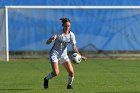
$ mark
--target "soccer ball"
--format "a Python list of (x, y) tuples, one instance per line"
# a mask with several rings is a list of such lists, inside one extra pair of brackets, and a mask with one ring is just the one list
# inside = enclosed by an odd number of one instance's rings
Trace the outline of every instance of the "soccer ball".
[(81, 56), (77, 53), (73, 53), (71, 56), (72, 63), (73, 62), (79, 64), (81, 61)]

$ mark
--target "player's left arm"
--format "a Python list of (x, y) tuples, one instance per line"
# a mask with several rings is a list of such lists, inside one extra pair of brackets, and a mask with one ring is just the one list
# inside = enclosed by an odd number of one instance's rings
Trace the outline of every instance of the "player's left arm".
[(80, 53), (76, 45), (77, 44), (72, 44), (73, 51), (79, 54), (80, 54), (81, 56), (81, 59), (86, 60), (87, 58), (88, 57), (82, 56)]

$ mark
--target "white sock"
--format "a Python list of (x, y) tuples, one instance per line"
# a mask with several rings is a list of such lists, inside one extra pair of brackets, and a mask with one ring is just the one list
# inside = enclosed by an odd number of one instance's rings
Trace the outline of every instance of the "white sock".
[(74, 78), (74, 77), (69, 76), (68, 79), (68, 84), (71, 85), (72, 85)]
[(52, 78), (53, 78), (52, 74), (50, 72), (46, 77), (47, 80), (51, 79)]

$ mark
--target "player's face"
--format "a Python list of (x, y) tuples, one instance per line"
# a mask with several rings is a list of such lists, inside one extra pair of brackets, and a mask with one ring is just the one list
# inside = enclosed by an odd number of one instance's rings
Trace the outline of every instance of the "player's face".
[(66, 22), (63, 27), (64, 31), (69, 31), (70, 30), (70, 26), (71, 26), (70, 22)]

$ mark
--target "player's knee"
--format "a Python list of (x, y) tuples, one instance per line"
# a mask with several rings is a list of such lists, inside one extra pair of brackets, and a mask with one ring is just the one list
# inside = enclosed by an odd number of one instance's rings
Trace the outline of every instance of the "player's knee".
[(57, 71), (53, 72), (54, 77), (55, 76), (58, 76), (59, 75), (59, 71)]
[(73, 77), (74, 75), (74, 71), (69, 71), (69, 76)]

